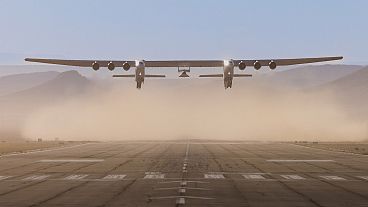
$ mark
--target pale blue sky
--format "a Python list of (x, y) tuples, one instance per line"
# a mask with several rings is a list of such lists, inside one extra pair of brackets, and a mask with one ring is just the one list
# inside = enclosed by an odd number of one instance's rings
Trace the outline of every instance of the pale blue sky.
[(59, 58), (130, 59), (212, 59), (235, 58), (278, 58), (341, 55), (345, 56), (345, 63), (356, 64), (368, 64), (368, 0), (280, 0), (274, 1), (259, 0), (255, 1), (237, 0), (230, 1), (198, 0), (137, 0), (133, 1), (83, 0), (64, 0), (60, 1), (44, 0), (0, 0), (0, 63), (22, 63), (21, 56), (31, 56)]

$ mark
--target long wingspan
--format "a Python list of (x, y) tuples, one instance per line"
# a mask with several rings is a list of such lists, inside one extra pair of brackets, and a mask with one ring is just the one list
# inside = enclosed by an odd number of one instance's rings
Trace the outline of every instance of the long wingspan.
[[(108, 63), (112, 63), (117, 67), (122, 67), (124, 63), (128, 63), (130, 66), (135, 67), (135, 61), (129, 60), (72, 60), (52, 59), (26, 58), (25, 61), (42, 63), (51, 64), (72, 66), (87, 67), (92, 67), (93, 63), (98, 63), (100, 67), (108, 67)], [(280, 66), (294, 65), (301, 64), (321, 62), (336, 60), (340, 60), (344, 57), (330, 57), (308, 58), (286, 59), (278, 59), (246, 60), (233, 60), (236, 67), (241, 63), (243, 63), (247, 66), (253, 66), (256, 62), (260, 64), (260, 66), (268, 66), (272, 61), (275, 65)], [(224, 60), (168, 60), (166, 61), (144, 61), (146, 67), (224, 67)]]

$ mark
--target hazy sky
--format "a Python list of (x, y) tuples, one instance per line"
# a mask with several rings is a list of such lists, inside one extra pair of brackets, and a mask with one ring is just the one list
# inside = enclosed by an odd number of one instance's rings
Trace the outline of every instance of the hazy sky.
[(305, 57), (327, 55), (345, 55), (345, 63), (360, 64), (368, 64), (368, 0), (325, 0), (321, 1), (309, 0), (248, 1), (244, 0), (225, 1), (201, 0), (136, 0), (132, 1), (112, 0), (64, 0), (60, 1), (40, 0), (0, 0), (0, 63), (22, 63), (23, 56), (35, 56), (59, 58), (92, 58), (101, 59), (105, 58), (122, 59), (195, 59)]

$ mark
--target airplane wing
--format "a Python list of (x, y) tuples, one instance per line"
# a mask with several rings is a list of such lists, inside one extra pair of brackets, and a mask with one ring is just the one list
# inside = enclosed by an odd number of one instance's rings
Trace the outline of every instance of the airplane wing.
[(338, 60), (340, 60), (344, 58), (340, 56), (335, 56), (337, 57), (326, 57), (310, 58), (306, 58), (286, 59), (263, 59), (259, 60), (253, 59), (255, 60), (234, 60), (234, 64), (237, 65), (241, 62), (245, 63), (246, 66), (254, 66), (255, 61), (256, 62), (258, 62), (262, 65), (260, 66), (269, 66), (269, 65), (271, 61), (275, 62), (277, 66), (283, 66), (294, 65), (312, 63), (329, 61)]
[(121, 60), (117, 61), (111, 60), (72, 60), (54, 59), (50, 59), (30, 58), (26, 58), (25, 61), (32, 62), (42, 63), (60, 65), (72, 66), (85, 67), (92, 67), (92, 64), (96, 62), (98, 62), (101, 68), (102, 67), (107, 67), (110, 62), (112, 62), (114, 63), (116, 67), (122, 67), (125, 62), (129, 63), (130, 65), (135, 66), (135, 61), (131, 61)]
[[(87, 67), (92, 67), (93, 63), (98, 63), (100, 67), (107, 67), (109, 63), (113, 62), (116, 67), (122, 67), (124, 63), (128, 63), (130, 65), (134, 67), (135, 65), (135, 61), (129, 60), (72, 60), (52, 59), (26, 58), (25, 61), (32, 62), (51, 64), (72, 66)], [(278, 66), (282, 66), (302, 64), (311, 63), (322, 62), (342, 59), (344, 57), (320, 57), (316, 58), (308, 58), (286, 59), (277, 59), (245, 60), (247, 59), (241, 60), (233, 60), (235, 65), (238, 66), (241, 62), (248, 66), (254, 66), (255, 62), (259, 62), (261, 66), (269, 66), (270, 62), (274, 62)], [(145, 61), (145, 66), (148, 67), (224, 67), (224, 60), (167, 60), (165, 61)]]
[[(85, 67), (91, 67), (95, 62), (99, 63), (100, 67), (107, 67), (110, 62), (114, 63), (115, 67), (122, 67), (125, 62), (131, 65), (131, 66), (135, 66), (135, 61), (129, 60), (74, 60), (52, 59), (30, 58), (26, 58), (25, 61), (32, 62), (51, 64), (60, 65), (74, 66)], [(169, 60), (167, 61), (145, 61), (145, 66), (148, 67), (223, 67), (223, 60)]]

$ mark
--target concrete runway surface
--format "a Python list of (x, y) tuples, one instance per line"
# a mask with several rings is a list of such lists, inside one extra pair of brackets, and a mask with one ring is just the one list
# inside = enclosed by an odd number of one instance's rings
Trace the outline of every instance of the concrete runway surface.
[(78, 146), (32, 153), (0, 157), (0, 206), (33, 207), (40, 206), (57, 207), (66, 206), (71, 207), (82, 206), (86, 207), (125, 206), (334, 206), (368, 206), (368, 157), (364, 156), (319, 150), (286, 143), (226, 142), (186, 141), (158, 142), (117, 142), (91, 143)]

